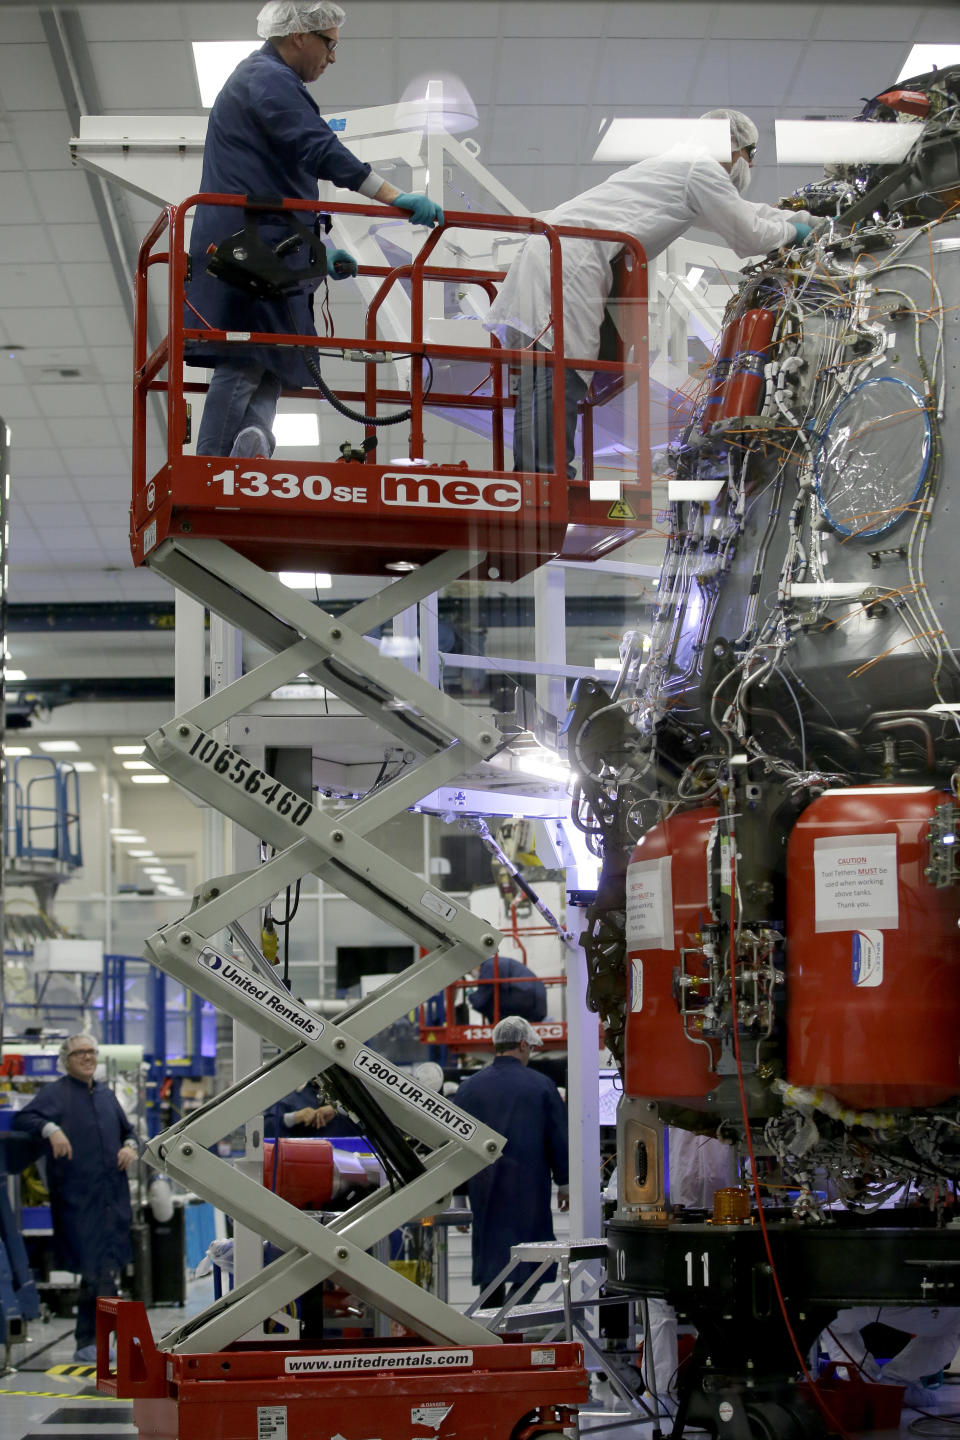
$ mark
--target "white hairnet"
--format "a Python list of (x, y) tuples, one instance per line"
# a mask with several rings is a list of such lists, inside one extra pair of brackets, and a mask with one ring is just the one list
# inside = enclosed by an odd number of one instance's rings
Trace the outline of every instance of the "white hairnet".
[(732, 149), (735, 150), (757, 144), (759, 132), (753, 121), (745, 114), (737, 110), (725, 108), (718, 108), (709, 111), (699, 117), (703, 119), (728, 119), (730, 127)]
[(493, 1030), (492, 1035), (492, 1043), (496, 1046), (510, 1044), (518, 1046), (525, 1040), (533, 1047), (542, 1047), (542, 1039), (525, 1018), (517, 1016), (507, 1016), (500, 1020)]
[(330, 0), (293, 0), (270, 0), (260, 11), (257, 18), (257, 32), (261, 39), (279, 38), (295, 33), (318, 32), (342, 26), (346, 18), (344, 10)]

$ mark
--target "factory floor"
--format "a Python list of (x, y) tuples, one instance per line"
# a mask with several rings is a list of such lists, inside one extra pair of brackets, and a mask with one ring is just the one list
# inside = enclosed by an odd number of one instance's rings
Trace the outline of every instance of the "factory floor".
[[(32, 1321), (27, 1345), (15, 1347), (10, 1360), (15, 1368), (0, 1375), (0, 1440), (110, 1440), (136, 1436), (131, 1403), (97, 1394), (93, 1367), (74, 1366), (73, 1321), (58, 1316), (46, 1322)], [(856, 1431), (857, 1440), (887, 1440), (910, 1436), (920, 1440), (960, 1440), (960, 1373), (948, 1375), (946, 1384), (931, 1394), (934, 1399), (928, 1414), (905, 1407), (897, 1430)], [(212, 1281), (207, 1278), (188, 1283), (186, 1308), (158, 1307), (148, 1312), (155, 1337), (207, 1306), (212, 1298)], [(581, 1419), (581, 1435), (637, 1437), (646, 1440), (652, 1429), (652, 1423), (625, 1427), (614, 1409), (604, 1414), (603, 1399), (594, 1399)]]

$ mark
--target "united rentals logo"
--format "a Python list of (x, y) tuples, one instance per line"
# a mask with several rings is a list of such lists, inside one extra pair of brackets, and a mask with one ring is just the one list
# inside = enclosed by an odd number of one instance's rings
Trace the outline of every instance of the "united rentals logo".
[(290, 998), (291, 997), (215, 951), (205, 949), (197, 956), (197, 963), (235, 991), (243, 995), (302, 1038), (317, 1040), (323, 1032), (324, 1024)]
[(353, 1065), (367, 1078), (384, 1089), (413, 1105), (422, 1113), (428, 1116), (461, 1139), (468, 1140), (475, 1134), (477, 1127), (470, 1117), (450, 1104), (440, 1095), (417, 1084), (371, 1051), (361, 1049), (354, 1058)]
[(492, 478), (463, 478), (422, 474), (412, 472), (384, 473), (381, 478), (381, 495), (384, 505), (510, 513), (521, 509), (522, 493), (520, 482), (510, 477)]
[(337, 1371), (423, 1370), (452, 1367), (457, 1368), (470, 1368), (473, 1364), (473, 1352), (469, 1350), (421, 1350), (417, 1351), (379, 1351), (310, 1355), (289, 1355), (285, 1357), (284, 1369), (287, 1374), (327, 1373)]

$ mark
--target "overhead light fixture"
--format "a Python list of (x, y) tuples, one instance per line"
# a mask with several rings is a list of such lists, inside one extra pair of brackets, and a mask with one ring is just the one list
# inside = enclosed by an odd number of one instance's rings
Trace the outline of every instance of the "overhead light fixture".
[(927, 73), (933, 69), (942, 69), (948, 66), (960, 63), (960, 44), (940, 44), (928, 43), (913, 45), (901, 71), (897, 78), (897, 82)]
[(122, 762), (122, 768), (131, 771), (150, 770), (151, 772), (155, 768), (151, 763), (144, 760), (126, 760)]
[(111, 836), (117, 837), (121, 837), (133, 835), (135, 832), (129, 828), (111, 827), (110, 832)]
[(169, 783), (169, 777), (165, 775), (156, 774), (144, 774), (132, 775), (130, 778), (133, 784), (165, 784)]
[(132, 832), (128, 832), (123, 835), (114, 837), (117, 843), (122, 845), (139, 844), (145, 844), (147, 840), (145, 836)]
[(156, 853), (151, 850), (132, 849), (127, 852), (133, 858), (143, 859), (154, 858)]
[(723, 489), (726, 482), (722, 480), (693, 481), (670, 479), (668, 483), (668, 501), (696, 501), (709, 502), (715, 500)]
[(281, 412), (276, 415), (272, 426), (277, 448), (308, 447), (318, 447), (320, 442), (318, 418), (315, 412)]
[(592, 157), (595, 162), (637, 161), (663, 154), (678, 144), (687, 144), (707, 150), (712, 157), (721, 162), (730, 162), (732, 155), (730, 128), (728, 119), (681, 119), (662, 117), (619, 117), (611, 120)]
[(91, 773), (97, 771), (97, 766), (93, 762), (80, 760), (69, 762), (72, 769), (78, 773)]
[(20, 669), (7, 668), (4, 673), (6, 681), (11, 682), (21, 682), (27, 679), (26, 672)]
[(112, 747), (113, 753), (117, 755), (124, 755), (137, 756), (142, 754), (146, 748), (144, 744), (117, 744)]
[(450, 134), (459, 134), (474, 128), (478, 123), (477, 108), (463, 80), (455, 74), (445, 73), (428, 79), (421, 75), (408, 84), (394, 112), (394, 128), (401, 130), (422, 129), (430, 133), (444, 131)]
[(596, 657), (593, 662), (594, 669), (604, 671), (611, 671), (618, 672), (621, 668), (621, 662), (619, 658), (609, 657)]
[(240, 62), (248, 55), (261, 48), (261, 41), (241, 41), (192, 42), (193, 55), (202, 106), (207, 109), (211, 108), (225, 81)]
[(294, 572), (280, 571), (279, 576), (280, 582), (288, 588), (309, 590), (330, 589), (332, 585), (332, 575), (324, 572)]
[(39, 748), (44, 751), (51, 754), (58, 753), (76, 753), (80, 751), (80, 746), (75, 740), (47, 740), (49, 741), (38, 741)]
[(691, 266), (683, 279), (684, 285), (691, 290), (695, 290), (703, 278), (705, 272), (703, 268), (695, 266)]
[(33, 753), (29, 747), (11, 746), (4, 745), (3, 750), (4, 756), (11, 757), (27, 756)]
[(777, 162), (783, 165), (810, 164), (876, 164), (901, 163), (922, 134), (922, 127), (918, 122), (900, 123), (872, 123), (860, 121), (775, 120)]
[(589, 500), (594, 501), (616, 501), (621, 499), (622, 492), (620, 480), (591, 479), (589, 483)]

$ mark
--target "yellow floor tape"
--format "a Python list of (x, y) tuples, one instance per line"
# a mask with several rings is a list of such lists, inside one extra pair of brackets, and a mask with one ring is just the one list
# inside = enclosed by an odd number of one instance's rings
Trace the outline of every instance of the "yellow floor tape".
[(95, 1364), (85, 1364), (71, 1363), (69, 1364), (60, 1364), (47, 1369), (44, 1373), (53, 1376), (75, 1378), (86, 1378), (96, 1375), (97, 1369)]
[(28, 1390), (0, 1389), (0, 1395), (40, 1398), (53, 1398), (72, 1403), (78, 1400), (94, 1400), (102, 1402), (110, 1402), (119, 1401), (121, 1397), (99, 1394), (95, 1395), (73, 1394), (66, 1392), (43, 1392)]

